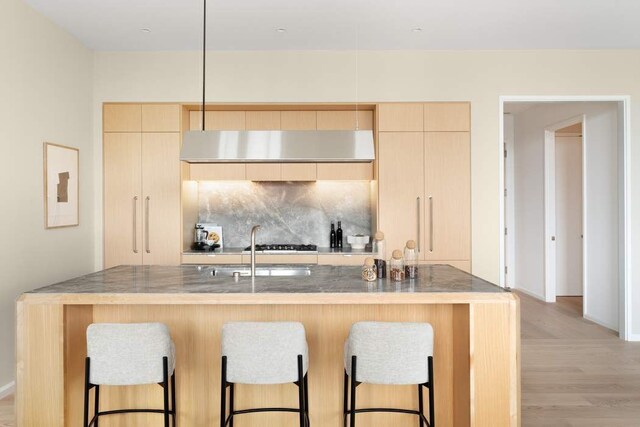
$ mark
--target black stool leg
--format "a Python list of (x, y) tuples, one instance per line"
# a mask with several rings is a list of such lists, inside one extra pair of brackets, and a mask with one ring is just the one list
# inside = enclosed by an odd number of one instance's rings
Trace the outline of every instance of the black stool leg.
[(351, 375), (350, 382), (351, 380), (351, 394), (350, 399), (351, 397), (350, 410), (350, 427), (355, 427), (356, 401), (356, 359), (357, 361), (356, 355), (352, 356)]
[(230, 412), (231, 416), (229, 424), (230, 427), (233, 427), (234, 423), (233, 415), (234, 409), (234, 385), (232, 382), (229, 387), (230, 389), (230, 395), (229, 400)]
[(100, 386), (96, 384), (95, 388), (94, 397), (94, 418), (95, 420), (94, 427), (98, 427), (99, 425), (99, 415), (98, 417), (99, 411), (99, 396)]
[(306, 427), (310, 427), (309, 407), (308, 388), (308, 373), (304, 375), (304, 395), (305, 405), (306, 423)]
[(433, 361), (433, 357), (429, 355), (428, 360), (429, 382), (429, 427), (435, 427), (435, 412), (434, 405), (435, 407), (434, 388), (434, 376)]
[(345, 367), (344, 375), (343, 406), (343, 426), (346, 427), (347, 425), (348, 397), (348, 375)]
[(220, 427), (225, 427), (226, 425), (226, 366), (227, 360), (226, 356), (223, 355), (221, 365), (221, 398), (220, 421)]
[(422, 417), (424, 416), (423, 394), (422, 386), (424, 385), (420, 384), (419, 383), (418, 388), (419, 409), (419, 425), (420, 427), (424, 427), (424, 422)]
[(299, 392), (298, 390), (299, 398), (299, 417), (300, 427), (305, 427), (305, 415), (304, 392), (304, 385), (303, 364), (302, 355), (298, 355), (297, 361), (298, 369), (298, 382)]
[(163, 394), (164, 408), (163, 412), (164, 416), (164, 427), (170, 427), (169, 420), (169, 389), (168, 366), (168, 359), (165, 355), (163, 358)]
[(173, 427), (177, 426), (176, 425), (176, 418), (177, 414), (176, 407), (176, 396), (175, 375), (175, 368), (174, 371), (171, 377), (171, 403), (172, 417)]
[(88, 427), (89, 399), (89, 379), (90, 361), (89, 357), (86, 357), (85, 362), (85, 375), (84, 398), (84, 407), (83, 426)]

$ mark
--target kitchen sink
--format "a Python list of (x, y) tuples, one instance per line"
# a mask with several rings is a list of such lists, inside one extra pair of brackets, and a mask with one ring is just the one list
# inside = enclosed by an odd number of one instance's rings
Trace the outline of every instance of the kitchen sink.
[[(292, 276), (311, 276), (311, 269), (308, 267), (277, 267), (271, 266), (269, 267), (256, 267), (255, 272), (256, 276), (262, 277), (269, 276), (275, 277)], [(251, 275), (251, 269), (244, 266), (240, 267), (223, 266), (225, 267), (213, 267), (210, 271), (212, 276), (232, 276), (237, 272), (243, 277)]]

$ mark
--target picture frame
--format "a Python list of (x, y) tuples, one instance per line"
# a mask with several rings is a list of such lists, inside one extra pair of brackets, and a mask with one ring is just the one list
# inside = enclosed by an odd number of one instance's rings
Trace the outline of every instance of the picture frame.
[(43, 142), (44, 209), (45, 229), (79, 226), (79, 149), (49, 142)]

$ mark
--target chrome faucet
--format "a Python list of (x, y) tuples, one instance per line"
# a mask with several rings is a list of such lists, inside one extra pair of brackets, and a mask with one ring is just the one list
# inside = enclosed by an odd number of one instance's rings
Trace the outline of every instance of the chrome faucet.
[(260, 229), (260, 225), (256, 225), (252, 227), (251, 234), (251, 244), (250, 248), (251, 254), (251, 277), (254, 278), (255, 276), (255, 239), (257, 230)]

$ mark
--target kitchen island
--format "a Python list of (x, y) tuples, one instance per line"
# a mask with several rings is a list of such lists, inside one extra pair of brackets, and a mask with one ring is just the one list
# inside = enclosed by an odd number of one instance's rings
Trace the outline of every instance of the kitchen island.
[[(224, 321), (300, 321), (305, 325), (310, 354), (309, 389), (311, 423), (315, 426), (342, 426), (343, 345), (352, 324), (361, 320), (430, 322), (435, 330), (434, 369), (437, 426), (516, 426), (520, 425), (519, 330), (519, 304), (516, 295), (448, 265), (420, 266), (419, 279), (397, 283), (384, 280), (368, 283), (361, 280), (359, 267), (317, 266), (262, 267), (257, 278), (241, 277), (236, 282), (227, 270), (205, 267), (120, 266), (25, 293), (17, 301), (17, 380), (16, 409), (19, 426), (81, 426), (87, 325), (94, 322), (163, 322), (169, 326), (176, 348), (176, 371), (178, 426), (217, 425), (219, 412), (220, 336)], [(101, 391), (101, 409), (162, 406), (162, 392), (158, 386), (106, 387)], [(297, 391), (293, 384), (277, 386), (237, 386), (236, 408), (296, 405)], [(364, 385), (359, 387), (358, 406), (417, 407), (416, 387)], [(238, 416), (237, 426), (297, 426), (295, 414), (270, 413)], [(360, 425), (373, 426), (414, 425), (418, 420), (406, 414), (361, 414)], [(154, 413), (101, 417), (100, 426), (154, 425), (162, 420)]]

